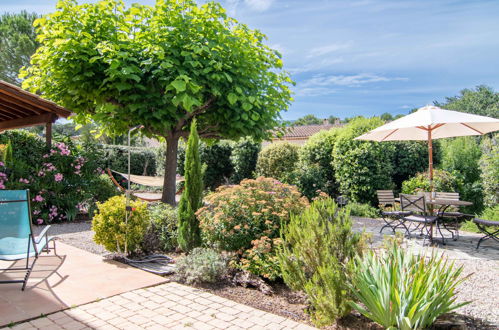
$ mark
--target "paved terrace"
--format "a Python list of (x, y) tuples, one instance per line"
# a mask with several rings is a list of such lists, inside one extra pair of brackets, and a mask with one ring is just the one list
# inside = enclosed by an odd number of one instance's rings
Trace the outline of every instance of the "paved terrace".
[(136, 290), (99, 301), (56, 313), (14, 326), (13, 329), (128, 329), (261, 329), (315, 329), (309, 326), (226, 299), (206, 292), (202, 290), (172, 282), (152, 287)]
[[(21, 284), (0, 284), (0, 327), (18, 323), (12, 329), (176, 329), (249, 329), (313, 329), (312, 327), (217, 296), (199, 289), (175, 283), (166, 283), (164, 278), (128, 266), (117, 262), (106, 260), (99, 256), (57, 241), (58, 256), (42, 254), (33, 271), (25, 291), (21, 291)], [(20, 278), (24, 273), (0, 273), (0, 278)], [(0, 262), (0, 268), (14, 266), (10, 263)]]

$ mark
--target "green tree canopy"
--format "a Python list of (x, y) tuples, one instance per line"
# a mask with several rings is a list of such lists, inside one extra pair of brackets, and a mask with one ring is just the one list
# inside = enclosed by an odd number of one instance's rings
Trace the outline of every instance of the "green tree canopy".
[(316, 117), (316, 116), (309, 114), (311, 115), (307, 115), (296, 120), (292, 125), (295, 126), (314, 125), (318, 125), (323, 123), (323, 120)]
[(38, 46), (35, 29), (33, 26), (33, 21), (39, 17), (36, 13), (30, 13), (23, 11), (17, 14), (4, 13), (0, 17), (0, 79), (19, 86), (21, 81), (18, 77), (20, 69), (24, 66), (28, 66), (31, 56), (35, 51)]
[(460, 91), (460, 95), (446, 98), (446, 101), (442, 103), (438, 102), (433, 102), (438, 106), (446, 109), (460, 111), (490, 117), (499, 118), (499, 93), (494, 91), (492, 88), (481, 84), (474, 89), (464, 89)]
[(41, 45), (32, 58), (32, 66), (25, 71), (23, 87), (35, 92), (42, 92), (44, 96), (74, 111), (76, 121), (82, 123), (92, 119), (110, 133), (119, 134), (136, 125), (143, 125), (142, 132), (150, 136), (162, 136), (167, 140), (163, 201), (174, 204), (176, 157), (179, 137), (187, 137), (190, 122), (196, 117), (200, 138), (236, 138), (242, 136), (252, 136), (257, 139), (268, 137), (271, 129), (278, 124), (280, 111), (287, 109), (291, 101), (289, 86), (292, 82), (287, 72), (283, 71), (280, 54), (265, 45), (266, 36), (227, 16), (220, 4), (211, 2), (198, 6), (194, 0), (158, 0), (154, 7), (137, 4), (127, 8), (121, 0), (106, 0), (95, 3), (78, 5), (75, 0), (60, 0), (57, 5), (57, 11), (36, 21)]

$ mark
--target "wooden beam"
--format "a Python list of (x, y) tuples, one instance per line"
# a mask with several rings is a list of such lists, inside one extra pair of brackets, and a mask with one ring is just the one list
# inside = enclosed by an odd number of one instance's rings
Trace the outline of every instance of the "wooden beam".
[(22, 118), (7, 120), (0, 122), (0, 131), (9, 129), (20, 128), (29, 126), (40, 125), (54, 122), (57, 118), (57, 116), (51, 113), (48, 113), (40, 115)]
[(14, 115), (17, 117), (23, 117), (35, 115), (37, 115), (40, 113), (35, 113), (22, 108), (3, 99), (0, 99), (0, 113), (9, 113)]
[(15, 86), (3, 83), (1, 87), (1, 92), (12, 97), (30, 104), (38, 108), (40, 108), (46, 111), (52, 112), (64, 117), (68, 117), (70, 115), (70, 111), (60, 106), (53, 102), (44, 99), (37, 95), (24, 90)]
[(0, 100), (2, 100), (2, 102), (6, 102), (11, 106), (15, 106), (20, 110), (24, 112), (29, 111), (32, 113), (39, 114), (46, 112), (44, 109), (38, 108), (37, 107), (30, 104), (21, 99), (21, 100), (4, 93), (0, 91)]

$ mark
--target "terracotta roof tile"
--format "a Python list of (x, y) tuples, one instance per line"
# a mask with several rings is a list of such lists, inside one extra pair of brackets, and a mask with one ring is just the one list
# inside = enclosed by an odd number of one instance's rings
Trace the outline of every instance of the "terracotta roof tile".
[(319, 125), (309, 125), (289, 127), (286, 132), (282, 137), (275, 137), (281, 139), (292, 138), (309, 137), (323, 130), (329, 130), (329, 129), (342, 126), (342, 124), (323, 124)]

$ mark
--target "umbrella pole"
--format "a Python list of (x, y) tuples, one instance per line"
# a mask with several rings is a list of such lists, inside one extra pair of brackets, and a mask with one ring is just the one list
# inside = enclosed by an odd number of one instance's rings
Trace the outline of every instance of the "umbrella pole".
[(428, 126), (428, 149), (429, 169), (429, 177), (430, 187), (430, 191), (432, 194), (434, 190), (433, 181), (433, 156), (432, 137), (432, 131), (431, 126)]

